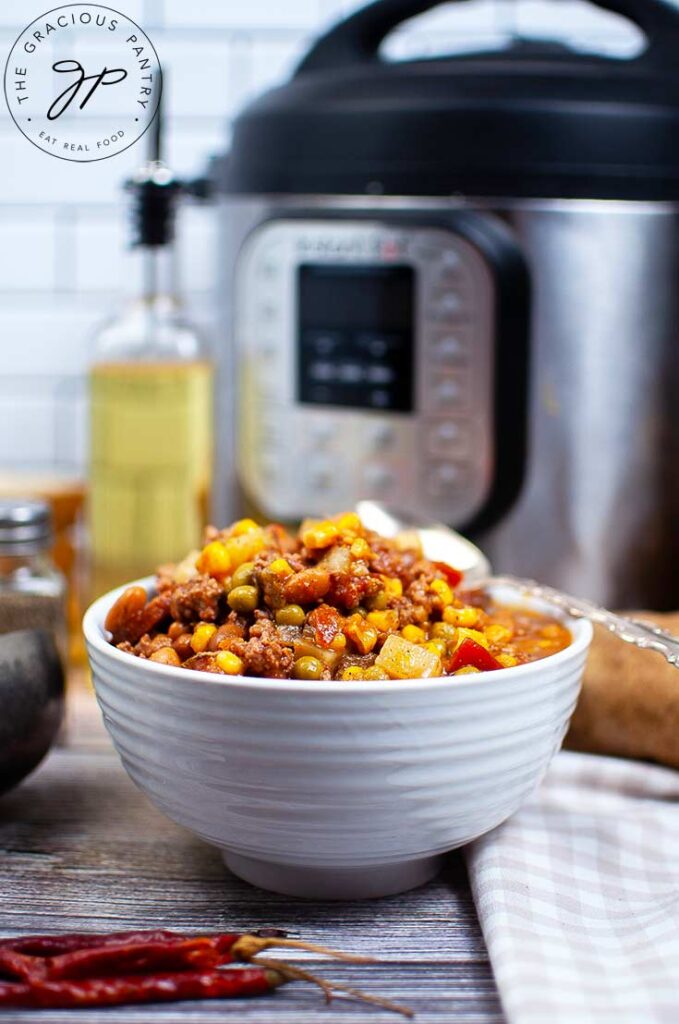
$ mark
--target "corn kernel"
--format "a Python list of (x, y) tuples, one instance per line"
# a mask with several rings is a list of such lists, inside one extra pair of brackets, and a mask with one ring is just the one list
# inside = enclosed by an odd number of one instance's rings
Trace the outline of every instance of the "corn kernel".
[(287, 577), (295, 573), (287, 561), (287, 560), (281, 557), (276, 559), (269, 564), (269, 570), (278, 576), (283, 577)]
[(457, 646), (459, 646), (465, 638), (470, 638), (487, 650), (489, 649), (489, 644), (485, 635), (481, 632), (470, 628), (458, 627), (457, 632)]
[(481, 672), (476, 666), (467, 665), (457, 670), (452, 674), (456, 675), (475, 674)]
[(401, 597), (403, 593), (403, 586), (401, 580), (397, 577), (392, 577), (382, 576), (385, 591), (389, 597)]
[(215, 633), (217, 628), (214, 624), (206, 623), (200, 623), (195, 629), (190, 640), (190, 645), (195, 653), (201, 653), (205, 651), (208, 645), (210, 640)]
[(253, 519), (245, 518), (234, 523), (228, 532), (231, 537), (237, 537), (254, 531), (259, 529), (258, 524)]
[(215, 661), (219, 669), (224, 673), (230, 675), (236, 675), (242, 673), (244, 666), (242, 659), (230, 651), (222, 650), (216, 654)]
[(222, 542), (217, 540), (209, 543), (201, 552), (196, 562), (196, 568), (202, 573), (216, 577), (222, 578), (230, 573), (232, 569), (231, 557), (226, 545)]
[(518, 664), (518, 659), (512, 655), (504, 654), (500, 654), (496, 656), (498, 660), (503, 667), (508, 668), (512, 667)]
[(401, 636), (405, 639), (413, 643), (423, 643), (426, 639), (426, 634), (424, 630), (412, 624), (408, 624), (401, 631)]
[(359, 534), (362, 532), (363, 528), (362, 522), (357, 514), (353, 512), (349, 512), (338, 516), (335, 520), (338, 530), (343, 534), (348, 534), (352, 533)]
[(343, 681), (348, 681), (363, 680), (364, 676), (363, 671), (365, 671), (358, 666), (350, 666), (343, 670), (342, 677), (341, 677)]
[(457, 631), (456, 627), (446, 622), (437, 622), (432, 625), (431, 630), (431, 637), (437, 639), (441, 638), (449, 641), (454, 640), (457, 636)]
[(441, 639), (437, 639), (424, 642), (421, 646), (442, 658), (447, 653), (447, 645), (445, 641)]
[(470, 606), (460, 608), (450, 607), (444, 608), (443, 615), (443, 621), (451, 625), (465, 627), (472, 627), (477, 624), (480, 616), (480, 610)]
[(364, 670), (363, 678), (366, 680), (388, 680), (390, 677), (387, 672), (381, 669), (377, 666), (373, 665)]
[(430, 583), (430, 588), (439, 598), (444, 606), (448, 606), (452, 604), (454, 598), (451, 588), (444, 580), (435, 579)]
[(366, 540), (362, 538), (357, 538), (351, 543), (350, 551), (352, 556), (357, 559), (367, 559), (372, 555), (372, 551)]
[(231, 538), (226, 542), (225, 546), (230, 558), (232, 570), (237, 568), (242, 564), (250, 561), (265, 547), (265, 541), (264, 536), (261, 530), (257, 527), (256, 531), (251, 531), (245, 534)]
[(336, 525), (330, 521), (326, 520), (309, 527), (302, 532), (301, 539), (305, 547), (314, 550), (327, 548), (333, 544), (339, 537), (339, 531)]
[(513, 632), (509, 627), (499, 624), (494, 623), (487, 626), (485, 630), (485, 634), (489, 642), (496, 645), (502, 645), (511, 639)]
[(336, 651), (343, 651), (346, 647), (346, 636), (342, 633), (338, 633), (333, 639), (330, 644), (330, 649)]
[(366, 618), (369, 624), (373, 626), (380, 631), (388, 633), (396, 630), (398, 623), (398, 612), (392, 609), (378, 610), (369, 612)]

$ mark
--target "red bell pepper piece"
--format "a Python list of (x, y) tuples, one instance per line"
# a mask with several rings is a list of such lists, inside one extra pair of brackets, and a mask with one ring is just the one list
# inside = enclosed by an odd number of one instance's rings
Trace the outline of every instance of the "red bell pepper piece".
[(469, 637), (465, 637), (454, 653), (448, 667), (448, 672), (451, 673), (463, 667), (472, 666), (482, 671), (492, 670), (502, 668), (500, 662), (480, 644)]
[(454, 588), (459, 584), (462, 579), (463, 575), (460, 571), (443, 562), (438, 561), (434, 561), (433, 564), (446, 578), (446, 580), (451, 587)]

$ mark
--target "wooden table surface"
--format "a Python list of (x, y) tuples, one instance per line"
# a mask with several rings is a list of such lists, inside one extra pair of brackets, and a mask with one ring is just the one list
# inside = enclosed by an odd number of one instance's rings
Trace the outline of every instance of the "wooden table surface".
[[(344, 904), (304, 901), (265, 893), (228, 874), (217, 851), (163, 817), (133, 785), (121, 767), (100, 722), (96, 701), (82, 683), (70, 690), (66, 739), (28, 780), (0, 800), (0, 932), (8, 934), (160, 927), (191, 931), (250, 930), (274, 925), (311, 941), (380, 957), (379, 965), (326, 965), (305, 953), (303, 965), (332, 979), (405, 1003), (414, 1010), (419, 1024), (500, 1024), (504, 1020), (461, 858), (452, 854), (442, 875), (424, 888), (400, 896)], [(378, 1024), (403, 1018), (341, 998), (326, 1007), (317, 989), (297, 981), (268, 996), (247, 1000), (191, 1002), (99, 1010), (41, 1012), (45, 1024), (117, 1022), (124, 1024), (194, 1024), (230, 1020), (260, 1024)], [(1, 1021), (34, 1022), (35, 1011), (2, 1012)]]

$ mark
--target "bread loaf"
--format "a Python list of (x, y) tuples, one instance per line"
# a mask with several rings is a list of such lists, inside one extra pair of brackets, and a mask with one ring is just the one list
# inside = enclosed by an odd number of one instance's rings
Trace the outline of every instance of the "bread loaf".
[[(650, 760), (679, 768), (679, 669), (671, 665), (658, 653), (639, 649), (622, 641), (601, 627), (595, 627), (595, 634), (585, 672), (582, 692), (564, 746), (575, 750)], [(679, 613), (666, 614), (641, 612), (629, 613), (652, 622), (679, 636)]]

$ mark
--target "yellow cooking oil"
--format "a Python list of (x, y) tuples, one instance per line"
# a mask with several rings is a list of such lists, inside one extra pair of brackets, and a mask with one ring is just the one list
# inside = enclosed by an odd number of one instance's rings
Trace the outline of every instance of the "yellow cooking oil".
[(212, 435), (213, 368), (207, 360), (189, 361), (101, 362), (90, 370), (90, 471), (89, 514), (92, 588), (95, 596), (124, 582), (153, 572), (159, 564), (179, 559), (199, 543), (208, 508), (211, 477)]

